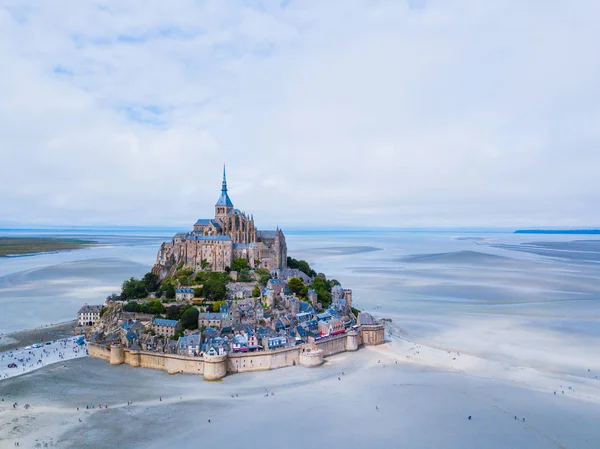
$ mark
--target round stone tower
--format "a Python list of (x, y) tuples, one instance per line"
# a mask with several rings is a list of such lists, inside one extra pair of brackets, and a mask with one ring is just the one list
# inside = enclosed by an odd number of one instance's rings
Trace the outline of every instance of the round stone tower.
[(208, 355), (204, 355), (204, 379), (211, 381), (217, 380), (225, 377), (226, 373), (227, 365), (227, 355), (216, 355), (212, 356)]
[(350, 331), (345, 335), (347, 335), (346, 340), (346, 351), (354, 351), (358, 350), (359, 344), (359, 333), (355, 331)]
[(302, 349), (299, 355), (299, 364), (306, 367), (314, 367), (322, 365), (324, 360), (323, 355), (323, 350), (319, 349), (313, 343), (312, 345), (306, 344)]
[(125, 357), (128, 364), (133, 367), (139, 367), (141, 366), (140, 355), (140, 351), (136, 350), (129, 350)]
[(123, 348), (124, 347), (112, 345), (110, 349), (110, 365), (119, 365), (124, 363), (124, 352)]

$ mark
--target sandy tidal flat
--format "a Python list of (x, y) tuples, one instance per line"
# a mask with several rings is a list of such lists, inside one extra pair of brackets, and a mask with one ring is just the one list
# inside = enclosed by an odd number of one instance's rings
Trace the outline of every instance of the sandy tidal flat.
[[(0, 383), (4, 402), (0, 403), (0, 431), (9, 446), (18, 440), (22, 446), (74, 448), (162, 448), (167, 443), (172, 447), (195, 448), (201, 440), (205, 445), (245, 449), (269, 447), (282, 444), (288, 448), (305, 448), (310, 441), (328, 441), (349, 448), (380, 447), (435, 448), (596, 448), (600, 439), (600, 408), (597, 395), (583, 399), (573, 393), (554, 395), (552, 389), (541, 384), (534, 388), (519, 383), (525, 379), (511, 379), (485, 360), (474, 362), (471, 356), (451, 354), (394, 337), (390, 343), (328, 358), (324, 366), (319, 368), (292, 367), (272, 371), (232, 375), (219, 382), (204, 382), (200, 376), (184, 375), (170, 376), (161, 371), (109, 365), (106, 361), (90, 358), (73, 360)], [(28, 411), (22, 407), (26, 402), (32, 404)], [(20, 405), (15, 409), (10, 405), (15, 401)]]

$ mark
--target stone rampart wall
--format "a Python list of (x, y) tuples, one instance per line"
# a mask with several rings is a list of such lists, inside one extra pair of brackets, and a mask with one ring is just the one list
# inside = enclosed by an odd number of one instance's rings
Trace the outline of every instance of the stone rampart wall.
[(144, 368), (159, 369), (165, 370), (170, 374), (180, 373), (197, 374), (204, 374), (204, 362), (203, 358), (182, 356), (170, 354), (164, 354), (141, 351), (132, 351), (139, 354), (139, 366)]
[[(239, 354), (230, 354), (226, 356), (206, 356), (202, 358), (142, 351), (132, 351), (119, 346), (107, 347), (91, 343), (88, 346), (89, 355), (108, 361), (113, 365), (125, 363), (133, 367), (139, 367), (164, 370), (171, 374), (179, 373), (202, 374), (207, 380), (217, 380), (229, 373), (235, 373), (268, 370), (301, 364), (308, 366), (317, 366), (322, 362), (322, 358), (331, 356), (342, 352), (357, 350), (359, 341), (366, 345), (383, 343), (385, 337), (384, 328), (381, 324), (372, 326), (364, 326), (358, 334), (354, 331), (322, 339), (310, 345), (301, 345), (293, 347), (274, 350)], [(320, 351), (309, 357), (308, 351)], [(301, 356), (303, 349), (307, 352), (301, 360)]]
[(296, 347), (242, 354), (229, 354), (227, 361), (227, 372), (234, 373), (268, 370), (295, 365), (299, 363), (299, 356), (301, 349), (301, 345)]
[(323, 357), (327, 357), (346, 351), (346, 342), (347, 336), (345, 333), (334, 336), (328, 337), (324, 339), (319, 340), (315, 342), (317, 348), (323, 350)]
[(109, 348), (105, 346), (99, 345), (93, 343), (89, 343), (88, 346), (88, 354), (91, 356), (102, 359), (108, 361), (110, 361), (110, 350)]

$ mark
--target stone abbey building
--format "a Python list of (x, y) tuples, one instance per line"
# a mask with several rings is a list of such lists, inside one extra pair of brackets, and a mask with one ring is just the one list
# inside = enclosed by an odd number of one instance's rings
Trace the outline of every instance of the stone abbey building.
[(184, 268), (190, 268), (194, 270), (223, 271), (232, 264), (234, 258), (244, 258), (251, 268), (265, 268), (271, 271), (286, 268), (287, 258), (287, 248), (284, 234), (280, 229), (272, 230), (256, 230), (253, 216), (249, 216), (234, 207), (228, 195), (225, 170), (224, 168), (221, 194), (215, 206), (215, 217), (210, 219), (198, 219), (191, 232), (175, 234), (171, 242), (165, 242), (161, 245), (153, 271), (162, 277), (182, 263)]

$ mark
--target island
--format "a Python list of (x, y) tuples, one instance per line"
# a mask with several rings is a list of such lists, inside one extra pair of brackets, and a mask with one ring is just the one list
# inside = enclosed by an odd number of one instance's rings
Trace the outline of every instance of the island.
[(596, 235), (600, 234), (600, 229), (561, 229), (525, 229), (513, 231), (516, 234), (547, 234), (570, 235)]
[(155, 265), (142, 279), (131, 278), (123, 282), (121, 292), (108, 297), (102, 305), (83, 305), (78, 314), (78, 331), (87, 335), (89, 355), (103, 359), (114, 365), (126, 363), (131, 366), (166, 370), (169, 374), (182, 373), (201, 374), (207, 380), (218, 380), (230, 373), (265, 370), (296, 365), (312, 367), (321, 365), (326, 357), (346, 351), (357, 351), (361, 345), (375, 345), (383, 343), (385, 338), (385, 324), (353, 306), (352, 290), (341, 286), (340, 282), (312, 269), (308, 262), (289, 257), (283, 230), (257, 230), (253, 217), (235, 208), (228, 194), (226, 176), (224, 168), (221, 194), (216, 204), (214, 218), (196, 220), (191, 231), (175, 234), (170, 242), (163, 243), (159, 248)]
[(0, 257), (20, 256), (41, 253), (53, 252), (85, 248), (96, 243), (95, 241), (71, 238), (51, 237), (14, 237), (0, 237)]

